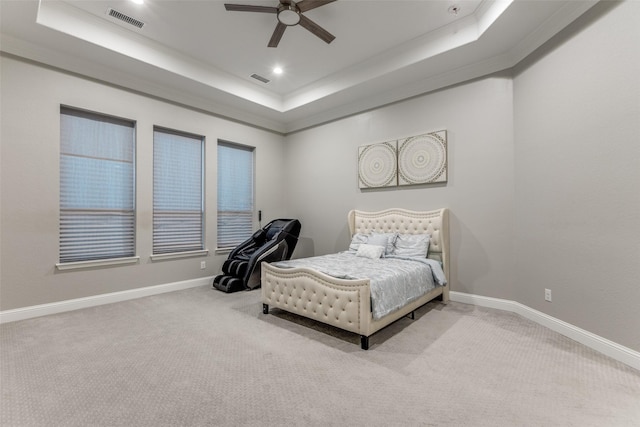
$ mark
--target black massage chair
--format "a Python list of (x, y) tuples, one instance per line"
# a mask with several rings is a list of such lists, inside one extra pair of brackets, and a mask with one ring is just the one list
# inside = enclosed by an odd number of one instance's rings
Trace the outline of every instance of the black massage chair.
[(229, 255), (222, 268), (222, 274), (215, 277), (213, 281), (213, 287), (227, 293), (256, 288), (261, 285), (261, 269), (260, 265), (263, 261), (272, 262), (290, 259), (296, 246), (302, 224), (296, 219), (277, 219), (270, 222), (264, 227), (255, 232), (251, 237), (237, 246)]

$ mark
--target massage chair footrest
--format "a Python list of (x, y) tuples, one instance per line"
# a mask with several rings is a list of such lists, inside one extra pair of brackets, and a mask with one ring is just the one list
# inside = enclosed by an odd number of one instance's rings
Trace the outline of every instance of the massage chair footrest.
[(235, 292), (246, 289), (242, 279), (233, 276), (225, 275), (219, 275), (214, 278), (213, 287), (224, 292), (229, 293)]

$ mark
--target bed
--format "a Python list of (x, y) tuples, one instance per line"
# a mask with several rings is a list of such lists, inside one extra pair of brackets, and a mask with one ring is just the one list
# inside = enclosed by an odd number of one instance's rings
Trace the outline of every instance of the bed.
[[(449, 299), (449, 241), (448, 212), (447, 208), (421, 212), (394, 208), (375, 212), (353, 210), (348, 213), (348, 224), (352, 239), (349, 249), (340, 254), (300, 259), (283, 262), (262, 264), (261, 285), (261, 297), (264, 314), (268, 314), (271, 307), (309, 318), (360, 335), (361, 349), (369, 349), (369, 337), (384, 327), (409, 314), (413, 319), (413, 312), (426, 303), (437, 298), (446, 303)], [(322, 258), (320, 266), (333, 262), (334, 257), (351, 255), (354, 261), (377, 262), (395, 262), (394, 257), (405, 261), (406, 248), (411, 249), (414, 242), (428, 240), (428, 249), (425, 257), (412, 255), (416, 264), (428, 264), (432, 270), (434, 285), (419, 291), (421, 295), (409, 297), (400, 307), (389, 310), (376, 310), (381, 279), (372, 274), (363, 277), (362, 273), (338, 273), (322, 268), (308, 266), (308, 261), (313, 262), (317, 258)], [(384, 249), (379, 261), (365, 253), (375, 249), (381, 235), (396, 236), (398, 248), (397, 255), (391, 242)], [(439, 266), (439, 280), (435, 277)], [(412, 283), (422, 280), (404, 280)], [(401, 242), (411, 242), (408, 246)]]

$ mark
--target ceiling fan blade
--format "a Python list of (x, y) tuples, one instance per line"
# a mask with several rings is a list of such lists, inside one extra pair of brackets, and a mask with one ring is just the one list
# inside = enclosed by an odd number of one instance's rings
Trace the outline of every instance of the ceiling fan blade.
[(321, 39), (327, 43), (331, 43), (335, 38), (334, 36), (311, 20), (305, 16), (301, 14), (300, 16), (300, 20), (299, 24)]
[(305, 12), (312, 9), (319, 7), (332, 2), (337, 1), (335, 0), (303, 0), (295, 4), (301, 12)]
[(268, 47), (273, 47), (273, 48), (277, 47), (287, 27), (286, 25), (279, 22), (278, 23), (270, 40), (268, 44)]
[(276, 7), (250, 5), (228, 4), (224, 4), (226, 10), (229, 11), (253, 12), (270, 13), (274, 13), (274, 14), (278, 12), (278, 8)]

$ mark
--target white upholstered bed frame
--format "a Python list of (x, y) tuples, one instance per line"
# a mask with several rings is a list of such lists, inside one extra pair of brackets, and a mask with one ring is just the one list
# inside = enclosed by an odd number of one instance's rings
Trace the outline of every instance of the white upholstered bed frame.
[[(411, 303), (379, 319), (374, 319), (372, 315), (369, 279), (350, 280), (335, 278), (308, 268), (279, 268), (267, 263), (262, 263), (261, 286), (263, 313), (268, 314), (269, 307), (274, 307), (337, 327), (360, 335), (362, 348), (366, 350), (369, 346), (369, 337), (377, 331), (398, 319), (412, 313), (415, 309), (436, 298), (440, 298), (444, 303), (449, 301), (449, 286), (439, 286)], [(376, 212), (353, 210), (348, 213), (349, 230), (352, 236), (356, 233), (383, 232), (395, 232), (405, 234), (430, 234), (430, 245), (427, 257), (441, 261), (447, 281), (449, 280), (449, 242), (448, 209), (420, 212), (394, 208)]]

